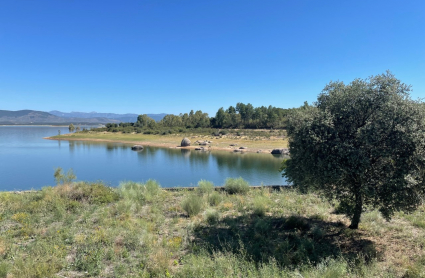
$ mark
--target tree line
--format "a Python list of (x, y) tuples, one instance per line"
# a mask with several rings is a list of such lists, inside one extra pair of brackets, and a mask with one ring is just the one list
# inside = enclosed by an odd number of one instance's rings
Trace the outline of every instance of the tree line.
[(169, 114), (164, 117), (161, 121), (157, 122), (145, 114), (139, 115), (137, 121), (133, 123), (119, 123), (121, 124), (110, 123), (106, 124), (106, 130), (114, 132), (122, 131), (125, 132), (142, 132), (146, 133), (147, 130), (157, 133), (156, 131), (167, 129), (177, 129), (181, 131), (185, 129), (201, 128), (226, 128), (230, 129), (234, 128), (245, 129), (282, 129), (286, 128), (288, 114), (292, 109), (286, 109), (269, 106), (254, 107), (252, 104), (237, 103), (236, 106), (229, 106), (226, 110), (222, 107), (218, 109), (214, 117), (209, 117), (208, 113), (205, 113), (200, 110), (196, 111), (192, 110), (188, 113), (180, 113), (179, 115)]

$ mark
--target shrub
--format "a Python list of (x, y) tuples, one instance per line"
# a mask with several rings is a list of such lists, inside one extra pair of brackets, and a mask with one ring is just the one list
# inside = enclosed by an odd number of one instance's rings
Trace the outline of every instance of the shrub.
[(201, 194), (211, 194), (214, 190), (214, 184), (212, 182), (204, 180), (202, 180), (198, 182), (198, 186), (197, 191)]
[(216, 210), (212, 209), (207, 209), (204, 215), (204, 217), (205, 219), (208, 224), (212, 225), (217, 223), (219, 219), (219, 214)]
[(217, 192), (213, 192), (212, 194), (208, 196), (208, 201), (211, 206), (215, 206), (219, 204), (220, 203), (222, 199), (220, 194)]
[(249, 190), (249, 183), (242, 178), (240, 177), (238, 178), (227, 178), (225, 182), (225, 190), (230, 194), (246, 194)]
[(76, 177), (72, 169), (72, 168), (68, 170), (66, 174), (64, 173), (62, 168), (60, 166), (55, 169), (54, 176), (56, 183), (57, 184), (65, 184), (73, 182), (76, 178)]
[(267, 203), (267, 199), (261, 196), (256, 196), (253, 203), (253, 213), (258, 216), (261, 217), (262, 217), (265, 215), (268, 210)]
[(298, 216), (293, 215), (286, 219), (286, 220), (283, 226), (285, 230), (286, 229), (290, 229), (309, 230), (310, 228), (308, 221)]
[(190, 217), (198, 214), (200, 211), (202, 207), (202, 198), (194, 194), (191, 194), (184, 199), (181, 205), (183, 209)]
[(158, 195), (160, 191), (160, 187), (159, 183), (155, 180), (149, 179), (146, 183), (145, 185), (147, 193), (151, 196), (153, 196)]
[(145, 188), (143, 184), (130, 181), (126, 182), (121, 182), (119, 186), (119, 191), (122, 197), (126, 199), (132, 200), (140, 204), (144, 204), (145, 200), (145, 193), (144, 195)]
[(98, 203), (96, 204), (110, 203), (119, 199), (119, 195), (110, 187), (106, 186), (101, 182), (88, 183), (86, 182), (80, 182), (70, 185), (66, 184), (57, 186), (53, 189), (61, 196), (75, 201), (85, 201), (89, 203)]
[(133, 182), (132, 181), (124, 182), (120, 183), (119, 190), (122, 197), (126, 199), (138, 202), (139, 204), (143, 204), (146, 202), (150, 202), (159, 194), (160, 190), (160, 186), (158, 182), (154, 180), (148, 180), (145, 184)]

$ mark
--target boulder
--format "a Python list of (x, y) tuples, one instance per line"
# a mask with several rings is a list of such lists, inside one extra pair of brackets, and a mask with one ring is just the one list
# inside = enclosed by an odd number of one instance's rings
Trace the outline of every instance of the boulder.
[(183, 147), (190, 146), (191, 141), (187, 138), (183, 138), (183, 140), (181, 142), (181, 146)]
[(238, 149), (247, 149), (247, 147), (242, 146)]
[(230, 146), (237, 146), (237, 144), (230, 144)]
[(235, 149), (234, 152), (238, 153), (242, 153), (243, 151), (239, 149)]
[(205, 142), (200, 142), (199, 145), (206, 146), (208, 143), (204, 141)]
[(131, 147), (132, 150), (137, 151), (143, 150), (145, 148), (141, 145), (135, 145)]
[(281, 148), (283, 149), (273, 149), (271, 153), (272, 154), (286, 155), (289, 154), (289, 149)]

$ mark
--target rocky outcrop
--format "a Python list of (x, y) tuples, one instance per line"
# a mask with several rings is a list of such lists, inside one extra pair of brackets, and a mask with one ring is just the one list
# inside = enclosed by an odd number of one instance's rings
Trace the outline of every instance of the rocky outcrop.
[(144, 149), (145, 148), (141, 145), (133, 145), (131, 149), (135, 151), (139, 151)]
[(271, 153), (272, 154), (284, 155), (288, 155), (289, 153), (289, 149), (283, 148), (281, 149), (273, 149)]
[(191, 142), (188, 138), (183, 138), (183, 140), (181, 142), (181, 147), (183, 147), (190, 146)]

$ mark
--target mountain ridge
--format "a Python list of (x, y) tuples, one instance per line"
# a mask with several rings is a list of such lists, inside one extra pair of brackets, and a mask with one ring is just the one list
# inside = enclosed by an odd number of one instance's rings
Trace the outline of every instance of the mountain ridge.
[[(124, 122), (136, 122), (139, 115), (140, 114), (130, 113), (123, 114), (111, 113), (86, 112), (71, 111), (73, 112), (62, 112), (57, 110), (56, 110), (49, 111), (50, 114), (61, 117), (68, 118), (72, 117), (77, 118), (94, 118), (99, 117), (118, 120)], [(165, 113), (161, 113), (157, 114), (146, 114), (150, 117), (156, 121), (160, 121), (165, 115), (168, 115)]]
[(11, 111), (7, 110), (0, 110), (0, 125), (22, 125), (26, 124), (35, 125), (39, 124), (46, 125), (66, 124), (67, 125), (71, 123), (83, 125), (84, 124), (95, 124), (118, 123), (122, 122), (118, 120), (100, 117), (92, 118), (78, 118), (74, 117), (66, 118), (56, 116), (51, 114), (47, 112), (32, 110), (26, 110)]

